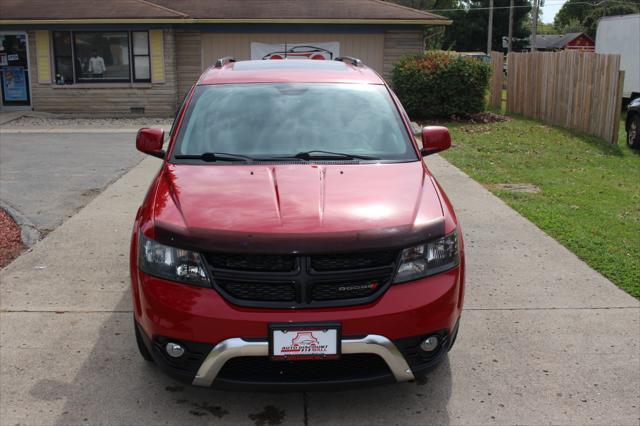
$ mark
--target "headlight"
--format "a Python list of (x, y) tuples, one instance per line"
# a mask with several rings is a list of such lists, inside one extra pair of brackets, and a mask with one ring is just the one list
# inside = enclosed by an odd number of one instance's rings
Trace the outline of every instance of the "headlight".
[(139, 248), (138, 257), (139, 269), (147, 274), (173, 281), (194, 285), (206, 287), (210, 287), (210, 282), (208, 277), (202, 260), (199, 253), (163, 245), (140, 234), (139, 237)]
[(424, 244), (405, 249), (403, 250), (400, 265), (395, 276), (394, 283), (398, 283), (417, 279), (442, 272), (452, 268), (459, 264), (459, 255), (457, 231), (450, 233), (450, 234), (436, 240), (431, 241)]

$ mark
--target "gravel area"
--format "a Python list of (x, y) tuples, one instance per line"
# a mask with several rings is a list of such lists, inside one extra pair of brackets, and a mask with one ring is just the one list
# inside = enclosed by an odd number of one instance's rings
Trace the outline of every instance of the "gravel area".
[(152, 127), (161, 127), (167, 129), (172, 125), (173, 119), (157, 118), (58, 118), (42, 117), (24, 116), (9, 122), (1, 127), (7, 129), (32, 128), (129, 128)]
[(20, 228), (6, 211), (0, 208), (0, 268), (1, 268), (7, 265), (21, 253), (27, 247), (22, 243), (21, 236), (21, 232)]

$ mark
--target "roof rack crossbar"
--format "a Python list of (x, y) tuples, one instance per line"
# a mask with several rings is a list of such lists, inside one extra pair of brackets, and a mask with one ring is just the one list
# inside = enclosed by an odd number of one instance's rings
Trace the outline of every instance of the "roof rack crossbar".
[(220, 68), (224, 66), (225, 64), (230, 63), (236, 62), (235, 58), (231, 56), (225, 56), (227, 57), (220, 58), (216, 60), (215, 64), (215, 68)]
[(348, 56), (341, 56), (334, 59), (337, 61), (345, 62), (349, 63), (354, 66), (358, 67), (359, 66), (363, 66), (363, 62), (360, 59)]

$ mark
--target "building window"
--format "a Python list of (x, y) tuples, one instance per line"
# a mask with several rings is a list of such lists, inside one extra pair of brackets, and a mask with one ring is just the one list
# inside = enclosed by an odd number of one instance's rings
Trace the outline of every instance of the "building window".
[(149, 33), (146, 31), (134, 31), (132, 34), (133, 45), (134, 81), (150, 81), (150, 66), (149, 43)]
[(128, 32), (74, 32), (74, 52), (76, 68), (76, 76), (77, 82), (98, 82), (102, 81), (123, 82), (130, 81), (130, 69), (129, 36)]
[(53, 32), (53, 39), (54, 61), (56, 75), (55, 82), (58, 84), (71, 84), (74, 80), (73, 59), (71, 43), (71, 32)]
[(150, 65), (148, 35), (148, 31), (53, 31), (53, 38), (55, 73), (55, 84), (62, 84), (107, 82), (150, 82)]

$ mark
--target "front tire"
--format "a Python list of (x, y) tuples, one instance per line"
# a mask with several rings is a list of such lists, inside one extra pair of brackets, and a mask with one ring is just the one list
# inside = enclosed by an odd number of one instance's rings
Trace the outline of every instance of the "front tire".
[(631, 118), (629, 125), (627, 129), (627, 144), (630, 148), (635, 149), (640, 149), (640, 114), (635, 113)]

